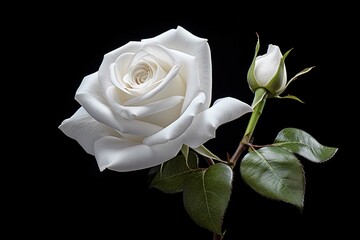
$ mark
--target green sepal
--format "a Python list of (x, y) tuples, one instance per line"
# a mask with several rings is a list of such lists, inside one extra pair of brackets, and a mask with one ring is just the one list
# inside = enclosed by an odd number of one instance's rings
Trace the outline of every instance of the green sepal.
[(265, 88), (270, 92), (270, 96), (268, 97), (274, 97), (278, 95), (282, 92), (283, 92), (285, 88), (283, 87), (282, 86), (282, 81), (279, 80), (283, 75), (286, 70), (285, 65), (285, 60), (288, 55), (292, 49), (290, 49), (283, 55), (280, 61), (277, 71), (271, 80), (266, 84)]
[(181, 150), (181, 152), (184, 156), (187, 161), (188, 158), (189, 150), (189, 146), (183, 144)]
[(285, 96), (276, 96), (276, 98), (283, 99), (292, 99), (297, 101), (301, 103), (306, 103), (297, 97), (293, 95), (287, 95)]
[(287, 82), (285, 89), (287, 88), (290, 83), (298, 78), (299, 76), (309, 72), (309, 71), (315, 67), (316, 66), (311, 66), (313, 67), (308, 67), (304, 69), (298, 73)]
[(192, 148), (194, 151), (203, 156), (208, 158), (216, 160), (222, 162), (226, 162), (224, 161), (213, 153), (203, 145), (202, 145), (197, 148)]
[(260, 87), (257, 82), (255, 76), (255, 63), (258, 53), (258, 52), (260, 48), (260, 43), (259, 36), (257, 33), (257, 41), (255, 49), (255, 53), (251, 64), (249, 69), (247, 73), (247, 78), (248, 84), (252, 92), (255, 92), (256, 89)]
[(255, 91), (255, 95), (251, 106), (253, 110), (255, 108), (257, 104), (265, 98), (268, 92), (267, 91), (265, 88), (259, 87), (261, 88), (256, 89)]

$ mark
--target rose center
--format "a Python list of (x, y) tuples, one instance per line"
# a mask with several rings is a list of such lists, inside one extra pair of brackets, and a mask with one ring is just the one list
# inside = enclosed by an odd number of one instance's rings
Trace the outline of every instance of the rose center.
[(151, 91), (161, 84), (166, 77), (171, 68), (168, 63), (153, 55), (146, 51), (142, 50), (134, 54), (124, 55), (116, 60), (114, 67), (115, 78), (113, 80), (114, 85), (131, 96), (135, 97), (143, 95)]
[(154, 77), (154, 71), (156, 68), (149, 63), (144, 61), (139, 61), (137, 64), (131, 67), (129, 72), (128, 87), (132, 88), (136, 88), (141, 86), (145, 84), (145, 86), (149, 84), (151, 82)]
[(144, 65), (146, 64), (141, 64), (141, 66), (137, 65), (134, 70), (133, 75), (132, 77), (131, 75), (131, 79), (133, 79), (134, 83), (138, 85), (140, 85), (144, 83), (148, 80), (152, 78), (153, 77), (153, 73), (152, 69), (148, 66)]

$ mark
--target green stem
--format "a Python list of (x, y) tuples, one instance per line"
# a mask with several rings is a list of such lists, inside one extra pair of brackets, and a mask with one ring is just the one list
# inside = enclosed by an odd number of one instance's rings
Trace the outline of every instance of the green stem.
[(243, 137), (238, 146), (238, 147), (232, 157), (229, 159), (228, 164), (233, 168), (238, 160), (240, 156), (247, 147), (251, 139), (256, 126), (261, 115), (263, 111), (266, 101), (267, 97), (267, 93), (265, 89), (261, 88), (260, 88), (256, 90), (254, 98), (252, 105), (253, 107), (253, 111), (249, 121)]
[[(256, 101), (257, 95), (255, 95), (254, 102), (253, 104), (256, 104), (254, 108), (247, 127), (243, 138), (248, 138), (246, 139), (250, 140), (252, 136), (258, 121), (263, 111), (266, 101), (267, 97), (266, 93), (264, 89), (260, 88), (261, 89), (258, 89), (256, 93), (260, 92), (260, 93), (261, 99), (258, 101)], [(263, 90), (261, 92), (258, 90)]]

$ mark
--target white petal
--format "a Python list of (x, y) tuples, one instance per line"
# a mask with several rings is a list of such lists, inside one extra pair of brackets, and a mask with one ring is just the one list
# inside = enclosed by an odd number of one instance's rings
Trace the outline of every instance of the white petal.
[(200, 82), (200, 87), (201, 91), (205, 92), (206, 96), (206, 99), (204, 105), (203, 105), (201, 110), (205, 110), (206, 109), (210, 106), (212, 95), (212, 66), (210, 49), (208, 44), (207, 42), (203, 45), (202, 49), (196, 56), (198, 71)]
[(134, 41), (131, 41), (126, 44), (104, 55), (104, 57), (99, 69), (98, 74), (99, 72), (99, 78), (100, 86), (104, 92), (109, 86), (112, 86), (113, 84), (111, 81), (110, 73), (109, 69), (111, 64), (115, 62), (117, 58), (123, 54), (126, 54), (133, 53), (139, 50), (143, 45), (143, 43)]
[(144, 94), (137, 97), (131, 99), (124, 103), (125, 105), (135, 104), (141, 101), (143, 101), (151, 98), (157, 94), (165, 88), (172, 80), (177, 79), (175, 78), (178, 73), (180, 66), (181, 65), (174, 65), (167, 75), (161, 82), (157, 87)]
[(150, 146), (114, 137), (105, 137), (98, 140), (95, 144), (95, 156), (100, 170), (102, 171), (106, 168), (116, 171), (123, 172), (144, 169), (158, 165), (175, 157), (180, 150), (182, 145), (179, 140), (170, 141), (163, 144)]
[(202, 105), (202, 109), (205, 109), (209, 107), (211, 101), (212, 83), (212, 71), (211, 54), (209, 45), (206, 38), (201, 38), (194, 35), (179, 25), (176, 29), (172, 29), (165, 32), (153, 38), (145, 39), (141, 41), (148, 42), (156, 42), (168, 48), (180, 51), (195, 57), (196, 58), (199, 77), (200, 81), (200, 85), (201, 91), (205, 92), (207, 97), (203, 106)]
[(196, 58), (190, 55), (178, 51), (172, 50), (171, 52), (178, 57), (178, 58), (181, 63), (181, 67), (178, 74), (179, 74), (185, 83), (186, 87), (185, 95), (185, 99), (182, 107), (181, 112), (185, 111), (185, 110), (193, 100), (199, 93), (200, 92), (204, 92), (206, 96), (209, 98), (211, 97), (211, 93), (208, 93), (204, 91), (203, 90), (201, 86), (201, 82), (199, 74), (198, 63)]
[(259, 56), (256, 58), (255, 67), (254, 72), (255, 70), (255, 76), (257, 83), (261, 86), (265, 86), (273, 77), (276, 73), (278, 69), (282, 55), (279, 47), (275, 45), (269, 44), (268, 49), (266, 54)]
[[(124, 54), (118, 58), (112, 69), (114, 69), (116, 73), (116, 82), (122, 83), (120, 88), (124, 88), (126, 86), (124, 90), (135, 96), (143, 95), (144, 93), (148, 92), (158, 86), (161, 81), (167, 76), (172, 67), (178, 63), (177, 59), (173, 55), (169, 53), (168, 49), (158, 45), (154, 45), (144, 44), (141, 50), (140, 50), (133, 55), (131, 59), (128, 59), (128, 57), (122, 57), (126, 55)], [(145, 76), (147, 80), (140, 84), (136, 79), (139, 74)], [(123, 67), (126, 66), (126, 69)]]
[(179, 104), (183, 100), (184, 96), (173, 96), (169, 97), (146, 104), (138, 106), (122, 106), (117, 93), (118, 89), (114, 86), (113, 87), (109, 87), (106, 93), (107, 97), (109, 100), (113, 109), (119, 113), (123, 118), (127, 119), (132, 120), (136, 118), (141, 118), (153, 114), (164, 111), (168, 109), (172, 108)]
[(98, 122), (87, 113), (84, 108), (80, 107), (73, 116), (63, 121), (59, 127), (62, 132), (69, 137), (76, 140), (84, 149), (88, 153), (94, 155), (94, 143), (99, 139), (105, 136), (121, 136), (117, 132), (110, 128), (105, 125)]
[(197, 115), (202, 104), (204, 103), (205, 99), (205, 94), (203, 93), (199, 93), (199, 94), (193, 101), (185, 111), (178, 119), (168, 126), (162, 130), (155, 134), (148, 137), (144, 138), (143, 143), (147, 145), (153, 145), (163, 143), (169, 140), (175, 139), (176, 138), (183, 134), (190, 125), (193, 120), (194, 116), (196, 116)]
[(247, 104), (239, 100), (229, 97), (219, 99), (214, 103), (212, 107), (202, 112), (195, 117), (192, 124), (182, 137), (185, 144), (193, 148), (197, 148), (198, 147), (209, 140), (215, 137), (215, 131), (219, 126), (223, 124), (234, 120), (238, 118), (247, 113), (252, 112), (252, 108)]
[[(122, 81), (124, 77), (128, 72), (129, 67), (131, 61), (135, 54), (136, 53), (125, 53), (118, 57), (118, 58), (115, 62), (110, 64), (109, 67), (109, 76), (111, 83), (120, 89), (128, 94), (130, 94), (125, 88), (123, 83), (122, 82)], [(111, 86), (109, 83), (108, 87)]]
[(75, 98), (85, 109), (93, 118), (102, 123), (121, 132), (126, 133), (142, 136), (146, 136), (151, 135), (161, 130), (163, 128), (156, 125), (135, 120), (130, 121), (123, 118), (119, 115), (116, 115), (109, 106), (108, 102), (104, 98), (101, 92), (98, 82), (97, 73), (95, 73), (85, 77), (81, 84), (76, 93)]
[(144, 39), (141, 41), (149, 43), (149, 42), (158, 43), (168, 48), (177, 50), (195, 56), (202, 54), (201, 52), (208, 47), (207, 44), (207, 39), (198, 37), (194, 35), (180, 26), (175, 29), (171, 29), (157, 36), (152, 38)]

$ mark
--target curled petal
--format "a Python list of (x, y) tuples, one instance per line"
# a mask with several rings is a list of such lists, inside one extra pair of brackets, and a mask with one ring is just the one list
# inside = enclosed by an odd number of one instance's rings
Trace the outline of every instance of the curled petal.
[(210, 106), (212, 86), (212, 70), (211, 53), (210, 48), (208, 42), (206, 38), (202, 38), (194, 35), (179, 25), (176, 29), (172, 29), (165, 32), (153, 38), (148, 39), (144, 39), (141, 41), (148, 42), (156, 42), (168, 48), (176, 50), (190, 55), (196, 57), (198, 72), (200, 81), (200, 85), (201, 91), (206, 92), (207, 98), (201, 109), (205, 109)]
[[(184, 102), (182, 106), (181, 112), (185, 111), (185, 110), (196, 96), (200, 93), (198, 92), (204, 92), (206, 96), (211, 96), (211, 93), (206, 93), (208, 92), (203, 91), (204, 89), (201, 85), (201, 80), (199, 74), (199, 70), (197, 65), (198, 63), (197, 58), (179, 51), (171, 50), (172, 53), (177, 56), (179, 60), (181, 63), (181, 67), (178, 74), (180, 75), (184, 82), (186, 82), (185, 98)], [(205, 107), (203, 105), (201, 109)]]
[(255, 76), (258, 84), (262, 87), (266, 86), (267, 83), (271, 80), (278, 70), (282, 56), (282, 54), (279, 47), (275, 45), (269, 44), (268, 49), (266, 54), (259, 56), (256, 58), (255, 67)]
[(193, 101), (190, 105), (185, 111), (178, 119), (162, 130), (155, 134), (151, 136), (147, 137), (143, 140), (143, 143), (149, 145), (153, 145), (163, 143), (169, 140), (175, 139), (184, 133), (186, 129), (190, 126), (192, 121), (193, 121), (194, 116), (198, 113), (201, 106), (204, 102), (205, 100), (205, 94), (203, 93), (199, 93), (198, 95)]
[(94, 155), (94, 143), (99, 139), (105, 136), (114, 136), (118, 137), (120, 136), (114, 129), (110, 128), (105, 125), (98, 122), (87, 113), (84, 108), (80, 107), (73, 116), (69, 118), (64, 120), (59, 127), (62, 132), (69, 137), (76, 140), (84, 149), (88, 154)]
[(131, 99), (124, 103), (124, 104), (129, 105), (138, 103), (138, 102), (146, 100), (153, 97), (153, 96), (157, 94), (165, 88), (176, 76), (179, 70), (180, 66), (181, 65), (174, 65), (171, 69), (168, 74), (161, 82), (157, 87), (144, 94)]
[(172, 96), (156, 101), (147, 104), (136, 106), (126, 106), (122, 105), (118, 97), (117, 91), (118, 89), (114, 86), (108, 88), (106, 95), (110, 102), (113, 109), (119, 113), (124, 119), (132, 120), (136, 118), (140, 118), (166, 110), (174, 107), (182, 101), (184, 97), (182, 96)]
[(228, 97), (227, 97), (216, 100), (212, 107), (202, 112), (195, 117), (193, 123), (185, 133), (183, 139), (185, 144), (193, 148), (197, 148), (198, 147), (209, 140), (215, 137), (215, 130), (221, 125), (236, 119), (247, 113), (252, 112), (252, 108), (247, 104), (241, 101), (234, 98)]
[(99, 139), (95, 144), (95, 155), (100, 171), (102, 171), (107, 168), (114, 171), (123, 172), (144, 169), (158, 165), (175, 157), (180, 150), (182, 145), (179, 140), (175, 140), (162, 144), (154, 145), (150, 146), (125, 139), (110, 136)]
[(105, 91), (108, 87), (113, 85), (111, 78), (109, 69), (111, 64), (115, 62), (118, 57), (124, 54), (134, 53), (135, 52), (139, 50), (143, 45), (143, 43), (135, 41), (131, 41), (126, 44), (104, 55), (103, 60), (100, 66), (98, 71), (100, 86), (103, 91)]
[[(122, 81), (125, 75), (128, 73), (129, 63), (133, 57), (134, 57), (135, 53), (125, 53), (118, 57), (116, 63), (111, 63), (109, 66), (109, 71), (108, 76), (110, 80), (113, 85), (120, 89), (125, 93), (126, 93), (131, 96), (131, 94), (125, 87), (123, 83), (122, 85)], [(112, 85), (108, 83), (108, 85), (104, 90), (110, 87)], [(117, 62), (121, 62), (121, 64), (116, 64)]]
[(109, 106), (108, 102), (104, 98), (101, 92), (98, 82), (97, 73), (94, 73), (84, 78), (81, 84), (76, 93), (75, 98), (93, 118), (102, 123), (121, 132), (126, 133), (142, 136), (146, 136), (151, 135), (161, 130), (162, 127), (152, 124), (136, 120), (128, 120), (123, 118), (119, 115), (116, 115)]

